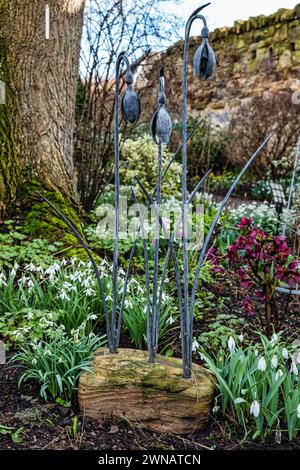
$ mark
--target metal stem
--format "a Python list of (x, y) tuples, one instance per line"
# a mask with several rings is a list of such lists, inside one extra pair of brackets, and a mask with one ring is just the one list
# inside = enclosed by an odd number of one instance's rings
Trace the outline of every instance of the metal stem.
[[(182, 345), (183, 367), (183, 372), (184, 378), (191, 378), (191, 362), (189, 359), (189, 333), (190, 329), (189, 324), (189, 286), (188, 288), (189, 278), (188, 251), (187, 215), (187, 85), (188, 63), (188, 53), (190, 33), (193, 22), (197, 19), (197, 14), (211, 3), (208, 3), (195, 10), (186, 23), (183, 61), (182, 101), (182, 185), (182, 219), (183, 241), (183, 258), (184, 274), (183, 283), (184, 291), (183, 308)], [(198, 17), (203, 21), (203, 16)]]
[(77, 230), (74, 226), (59, 210), (59, 209), (40, 193), (36, 193), (51, 207), (54, 211), (66, 224), (77, 239), (83, 248), (86, 252), (94, 270), (96, 277), (100, 293), (101, 298), (103, 305), (106, 322), (107, 337), (108, 341), (109, 348), (111, 348), (113, 343), (112, 338), (112, 334), (110, 326), (108, 311), (105, 295), (104, 288), (101, 279), (99, 271), (96, 263), (91, 252), (81, 236)]
[(299, 157), (300, 155), (300, 136), (299, 138), (296, 153), (294, 165), (292, 178), (290, 187), (289, 192), (288, 202), (287, 206), (285, 210), (285, 217), (283, 229), (283, 236), (285, 236), (288, 222), (289, 218), (289, 214), (291, 206), (292, 201), (292, 197), (294, 189), (295, 180)]
[(111, 316), (111, 328), (113, 336), (113, 345), (111, 353), (116, 353), (118, 346), (118, 328), (116, 324), (116, 319), (118, 299), (117, 300), (118, 284), (118, 267), (119, 245), (119, 212), (120, 190), (119, 167), (119, 93), (120, 71), (122, 62), (125, 62), (128, 71), (130, 71), (130, 63), (124, 51), (122, 51), (117, 57), (115, 77), (115, 99), (114, 122), (114, 166), (115, 188), (115, 197), (114, 202), (115, 206), (114, 229), (114, 240), (113, 263), (113, 300)]
[(160, 225), (159, 220), (161, 201), (161, 182), (162, 160), (162, 145), (159, 141), (158, 148), (158, 156), (157, 160), (158, 174), (156, 206), (155, 211), (155, 220), (154, 261), (153, 289), (153, 315), (152, 338), (152, 360), (154, 363), (156, 354), (157, 334), (156, 327), (159, 314), (157, 311), (157, 297), (158, 281), (159, 259), (160, 232)]

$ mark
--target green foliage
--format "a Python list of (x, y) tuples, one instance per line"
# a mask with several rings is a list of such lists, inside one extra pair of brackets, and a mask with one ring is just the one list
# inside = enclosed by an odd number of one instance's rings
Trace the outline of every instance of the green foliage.
[[(143, 349), (143, 345), (147, 345), (147, 326), (146, 305), (144, 297), (132, 297), (127, 302), (127, 307), (124, 313), (123, 323), (124, 325), (124, 329), (129, 332), (132, 342), (136, 348)], [(172, 308), (169, 297), (163, 296), (162, 308), (160, 321), (159, 334), (160, 340), (168, 330), (168, 321), (171, 316)]]
[(3, 436), (8, 435), (14, 443), (19, 444), (21, 441), (22, 443), (22, 437), (21, 435), (23, 431), (23, 427), (19, 428), (20, 429), (15, 430), (15, 428), (10, 426), (7, 426), (0, 424), (0, 439), (2, 435)]
[[(0, 269), (4, 267), (12, 268), (15, 263), (20, 264), (26, 264), (31, 262), (41, 266), (46, 267), (53, 263), (53, 258), (52, 253), (58, 251), (61, 247), (61, 243), (57, 242), (50, 243), (40, 239), (28, 240), (25, 235), (17, 231), (11, 231), (8, 233), (0, 233)], [(10, 221), (6, 222), (9, 226)]]
[(237, 229), (237, 225), (240, 221), (242, 217), (251, 217), (254, 223), (260, 230), (264, 230), (265, 234), (276, 234), (281, 225), (278, 219), (275, 207), (266, 203), (251, 202), (253, 203), (247, 203), (241, 204), (237, 207), (229, 206), (223, 217), (221, 228), (221, 230), (215, 243), (223, 254), (226, 250), (227, 246), (232, 245), (235, 241), (238, 235), (239, 230)]
[(198, 341), (201, 346), (205, 351), (209, 351), (211, 353), (215, 353), (221, 348), (225, 348), (229, 336), (232, 336), (235, 340), (237, 342), (244, 338), (241, 332), (245, 324), (245, 320), (232, 315), (222, 314), (216, 315), (216, 321), (212, 322), (209, 326), (209, 330), (202, 333), (198, 336)]
[(40, 386), (40, 394), (44, 400), (48, 400), (50, 396), (54, 401), (57, 397), (61, 397), (66, 400), (71, 400), (76, 392), (79, 378), (81, 371), (90, 371), (90, 365), (94, 351), (104, 345), (104, 338), (94, 335), (86, 336), (76, 339), (59, 335), (47, 341), (36, 341), (24, 344), (19, 352), (13, 356), (12, 361), (18, 361), (25, 370), (23, 372), (19, 381), (19, 385), (30, 380), (35, 380)]
[(209, 181), (206, 189), (213, 192), (214, 193), (224, 193), (228, 191), (235, 179), (237, 175), (236, 173), (228, 171), (226, 171), (220, 175), (213, 173), (210, 174)]
[[(205, 171), (211, 168), (216, 172), (223, 171), (227, 164), (225, 160), (225, 149), (229, 139), (228, 134), (225, 128), (218, 125), (214, 125), (208, 117), (201, 126), (197, 128), (189, 142), (188, 165), (188, 172), (191, 180), (196, 184)], [(181, 123), (174, 126), (175, 137), (179, 136), (176, 140), (178, 144), (181, 142)], [(192, 131), (195, 128), (197, 121), (191, 117), (188, 122), (188, 132)]]
[(287, 345), (274, 334), (271, 340), (260, 334), (260, 341), (244, 348), (231, 337), (228, 340), (228, 346), (220, 350), (218, 354), (210, 356), (207, 352), (201, 349), (201, 357), (211, 372), (215, 375), (219, 392), (217, 399), (217, 410), (219, 405), (223, 413), (232, 416), (233, 421), (244, 428), (245, 436), (252, 434), (253, 439), (259, 438), (263, 440), (273, 432), (288, 431), (289, 440), (295, 438), (300, 430), (300, 381), (299, 372), (300, 354), (292, 347)]

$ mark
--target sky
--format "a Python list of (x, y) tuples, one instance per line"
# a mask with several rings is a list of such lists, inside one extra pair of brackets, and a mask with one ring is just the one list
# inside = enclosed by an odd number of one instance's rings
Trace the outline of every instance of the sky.
[[(235, 20), (247, 20), (250, 16), (267, 15), (271, 14), (282, 8), (294, 8), (300, 1), (300, 0), (212, 0), (210, 5), (203, 11), (207, 17), (208, 23), (210, 30), (214, 30), (216, 27), (233, 25)], [(191, 13), (199, 6), (210, 1), (200, 0), (183, 0), (180, 6), (170, 0), (168, 7), (168, 10), (172, 9), (179, 16), (181, 16), (185, 21)], [(199, 34), (199, 26), (195, 25), (192, 34)], [(180, 34), (183, 35), (183, 30)]]

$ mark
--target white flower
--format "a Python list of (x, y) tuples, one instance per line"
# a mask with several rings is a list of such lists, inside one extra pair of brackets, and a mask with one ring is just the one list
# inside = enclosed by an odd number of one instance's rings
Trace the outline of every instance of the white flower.
[(260, 412), (260, 405), (258, 401), (256, 400), (254, 400), (251, 405), (250, 410), (250, 414), (254, 414), (252, 415), (257, 418), (259, 416)]
[(292, 372), (297, 376), (298, 376), (298, 372), (299, 374), (298, 369), (296, 364), (293, 360), (292, 362), (290, 371)]
[(281, 369), (278, 369), (276, 373), (275, 378), (276, 381), (281, 377), (284, 375)]
[(193, 340), (192, 347), (192, 351), (194, 352), (198, 350), (200, 346), (200, 345), (195, 337)]
[(235, 348), (235, 341), (233, 337), (231, 336), (230, 335), (228, 342), (228, 348), (231, 353), (234, 352)]
[(274, 344), (278, 341), (278, 335), (274, 333), (272, 336), (271, 341), (272, 346)]
[(282, 351), (282, 356), (284, 359), (288, 359), (289, 358), (289, 354), (287, 349), (285, 348), (283, 348)]
[(90, 320), (96, 320), (97, 319), (97, 315), (93, 314), (89, 315), (87, 319)]
[(33, 319), (34, 318), (34, 314), (32, 312), (28, 312), (27, 315), (24, 316), (29, 320)]
[(297, 407), (297, 416), (300, 420), (300, 402)]
[(244, 338), (244, 336), (243, 335), (239, 335), (239, 337), (238, 337), (240, 342), (243, 342)]
[(172, 318), (172, 314), (167, 320), (166, 323), (171, 326), (171, 325), (175, 323), (175, 321), (173, 317)]
[(257, 357), (259, 353), (257, 349), (255, 349), (254, 353), (255, 357)]
[(299, 364), (300, 364), (300, 352), (298, 352), (296, 358), (296, 363)]
[(69, 301), (70, 299), (70, 298), (65, 290), (62, 290), (59, 296), (61, 300), (64, 300)]
[(265, 371), (266, 369), (266, 362), (263, 356), (259, 359), (257, 369), (259, 371)]
[(4, 273), (0, 273), (0, 287), (3, 286), (7, 286), (5, 274)]
[(89, 288), (87, 288), (85, 292), (85, 294), (89, 297), (94, 296), (95, 292), (93, 289)]
[(276, 355), (275, 354), (272, 358), (271, 363), (272, 367), (276, 369), (278, 365), (278, 360)]

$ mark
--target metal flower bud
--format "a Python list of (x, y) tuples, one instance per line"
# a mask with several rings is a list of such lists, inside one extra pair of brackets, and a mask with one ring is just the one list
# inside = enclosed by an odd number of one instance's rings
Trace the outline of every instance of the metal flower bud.
[(214, 74), (216, 66), (216, 59), (215, 54), (212, 48), (209, 43), (208, 37), (210, 33), (206, 25), (202, 30), (201, 34), (202, 38), (202, 42), (200, 46), (197, 50), (194, 57), (194, 69), (197, 76), (202, 80), (206, 80)]
[(127, 88), (121, 99), (121, 108), (122, 116), (126, 123), (135, 124), (139, 119), (141, 111), (140, 100), (138, 96), (132, 87), (133, 80), (133, 76), (131, 72), (132, 71), (128, 71), (125, 76), (125, 80)]
[(164, 74), (162, 68), (160, 75), (160, 89), (159, 93), (158, 102), (159, 106), (152, 119), (150, 129), (152, 137), (156, 144), (160, 144), (159, 143), (167, 145), (169, 142), (172, 132), (172, 121), (170, 116), (165, 107), (166, 97), (164, 91)]

